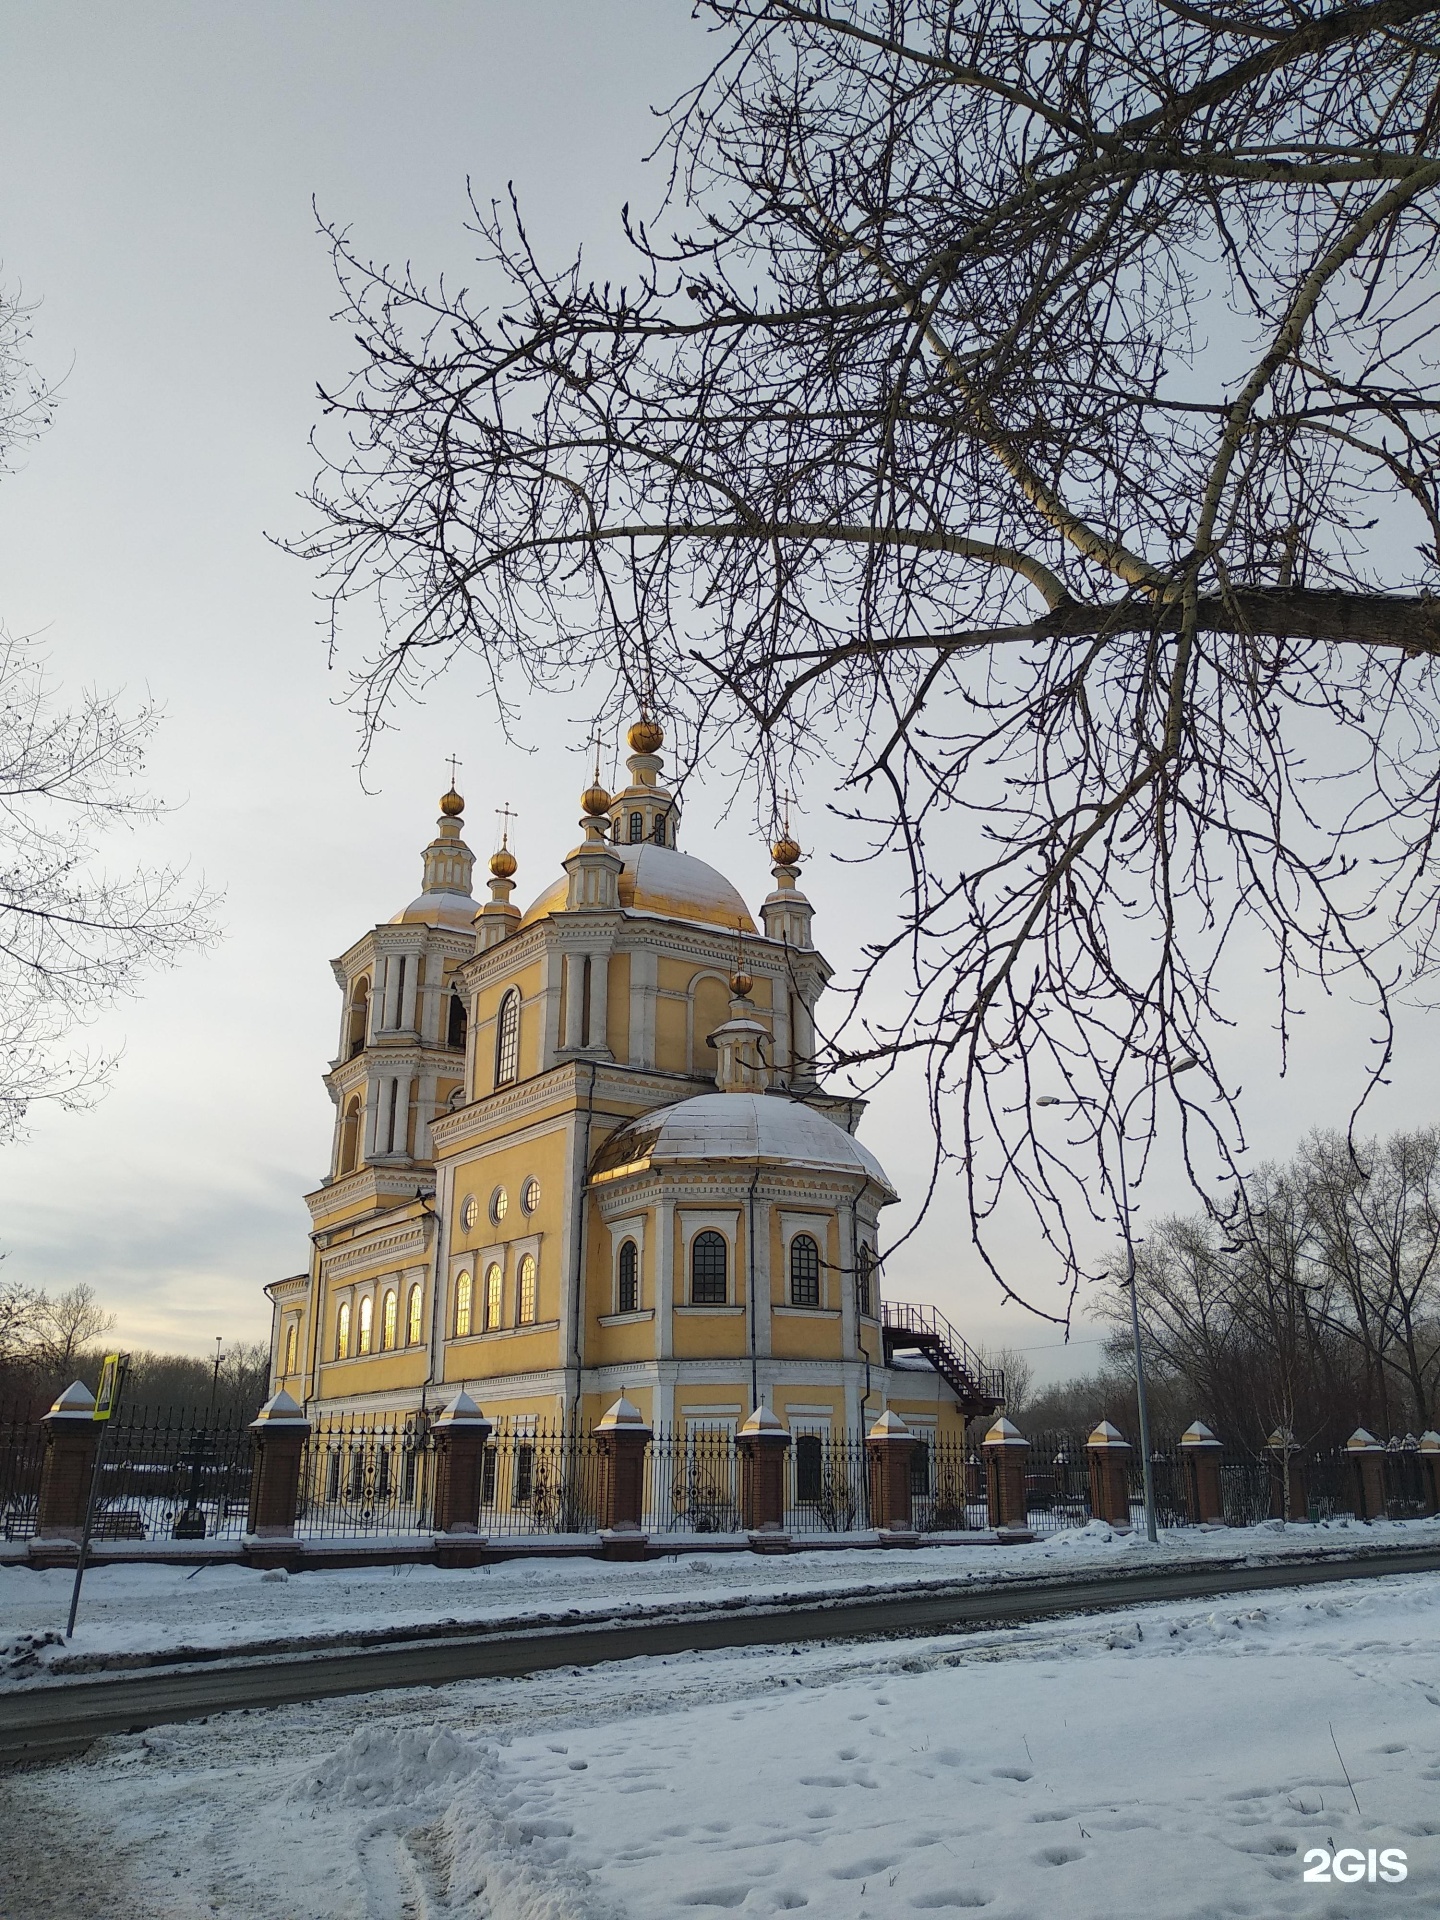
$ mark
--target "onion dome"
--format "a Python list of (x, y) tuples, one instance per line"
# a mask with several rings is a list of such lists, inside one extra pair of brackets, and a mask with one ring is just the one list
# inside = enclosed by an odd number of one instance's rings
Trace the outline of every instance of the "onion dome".
[(748, 996), (753, 986), (753, 978), (741, 968), (731, 976), (730, 985), (732, 993), (736, 998), (743, 999)]
[(800, 845), (786, 832), (772, 846), (772, 858), (777, 865), (790, 866), (797, 864), (803, 855)]
[(456, 818), (463, 813), (465, 803), (463, 798), (453, 786), (443, 795), (439, 803), (442, 815), (451, 818)]
[(659, 724), (643, 715), (640, 720), (631, 726), (627, 736), (630, 747), (635, 753), (648, 754), (656, 753), (664, 743), (663, 730)]
[(515, 856), (505, 845), (490, 857), (489, 870), (497, 879), (510, 879), (517, 870), (517, 862)]
[(581, 795), (581, 804), (583, 812), (588, 816), (593, 818), (605, 815), (609, 810), (612, 803), (611, 796), (598, 780)]

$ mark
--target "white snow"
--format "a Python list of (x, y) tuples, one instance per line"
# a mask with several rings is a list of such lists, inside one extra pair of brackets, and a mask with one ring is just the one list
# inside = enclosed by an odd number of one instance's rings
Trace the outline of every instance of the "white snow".
[[(715, 1653), (247, 1714), (101, 1741), (85, 1759), (7, 1779), (8, 1819), (0, 1824), (0, 1912), (37, 1920), (141, 1913), (162, 1920), (423, 1920), (682, 1920), (802, 1912), (828, 1920), (890, 1920), (981, 1911), (990, 1920), (1262, 1920), (1435, 1912), (1440, 1860), (1440, 1581), (1424, 1573), (1326, 1590), (1147, 1607), (1120, 1616), (895, 1642)], [(1409, 1875), (1401, 1885), (1309, 1886), (1300, 1878), (1310, 1847), (1403, 1848)]]
[(1364, 1524), (1341, 1521), (1314, 1527), (1271, 1522), (1246, 1530), (1183, 1529), (1165, 1533), (1153, 1549), (1141, 1533), (1117, 1534), (1101, 1522), (1052, 1534), (1029, 1544), (956, 1544), (901, 1551), (868, 1545), (771, 1557), (746, 1551), (705, 1553), (678, 1546), (674, 1554), (636, 1565), (589, 1558), (523, 1558), (465, 1571), (416, 1566), (304, 1572), (281, 1582), (241, 1565), (163, 1566), (136, 1561), (88, 1570), (74, 1642), (36, 1647), (30, 1637), (64, 1626), (73, 1575), (65, 1569), (37, 1571), (13, 1562), (0, 1564), (0, 1686), (33, 1683), (58, 1660), (159, 1651), (178, 1658), (189, 1648), (225, 1648), (274, 1639), (344, 1638), (368, 1630), (393, 1630), (436, 1622), (521, 1625), (747, 1597), (760, 1603), (788, 1595), (812, 1599), (897, 1586), (916, 1588), (1019, 1578), (1081, 1577), (1103, 1571), (1222, 1559), (1256, 1565), (1297, 1555), (1440, 1544), (1440, 1519)]

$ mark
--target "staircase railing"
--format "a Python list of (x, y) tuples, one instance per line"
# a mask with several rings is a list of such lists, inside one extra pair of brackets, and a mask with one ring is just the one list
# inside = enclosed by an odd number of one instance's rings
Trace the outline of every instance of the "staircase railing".
[(889, 1333), (915, 1335), (918, 1349), (934, 1348), (948, 1360), (967, 1386), (983, 1397), (1004, 1401), (1004, 1370), (989, 1367), (951, 1324), (934, 1308), (925, 1304), (882, 1301), (883, 1326)]

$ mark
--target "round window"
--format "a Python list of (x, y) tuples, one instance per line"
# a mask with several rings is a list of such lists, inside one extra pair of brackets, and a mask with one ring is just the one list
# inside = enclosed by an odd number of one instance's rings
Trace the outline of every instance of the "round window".
[(501, 1223), (505, 1217), (508, 1210), (508, 1196), (504, 1187), (497, 1187), (492, 1195), (490, 1203), (490, 1216), (493, 1222), (497, 1225)]
[(527, 1214), (535, 1214), (540, 1202), (540, 1184), (537, 1178), (531, 1177), (524, 1184), (521, 1197), (521, 1203), (524, 1210)]
[(462, 1226), (467, 1232), (473, 1230), (478, 1219), (479, 1212), (478, 1203), (475, 1197), (472, 1195), (467, 1197), (463, 1205), (461, 1216)]

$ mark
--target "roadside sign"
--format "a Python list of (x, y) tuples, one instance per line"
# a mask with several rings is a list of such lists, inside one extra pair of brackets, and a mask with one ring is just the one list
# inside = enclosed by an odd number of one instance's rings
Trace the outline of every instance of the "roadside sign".
[(118, 1396), (122, 1355), (116, 1353), (105, 1355), (92, 1417), (98, 1421), (108, 1421), (113, 1413)]

